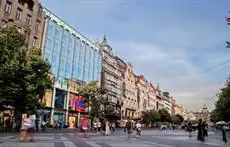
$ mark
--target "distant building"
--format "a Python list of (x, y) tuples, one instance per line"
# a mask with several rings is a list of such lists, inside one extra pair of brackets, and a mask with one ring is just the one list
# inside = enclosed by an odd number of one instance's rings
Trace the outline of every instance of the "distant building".
[(176, 104), (175, 100), (173, 96), (170, 97), (171, 105), (171, 114), (174, 115), (175, 115), (175, 104)]
[(185, 113), (184, 120), (188, 121), (192, 121), (196, 120), (196, 118), (195, 114), (191, 111), (185, 110)]
[(43, 12), (42, 7), (39, 1), (40, 0), (0, 0), (0, 26), (1, 28), (5, 28), (7, 26), (13, 26), (17, 28), (19, 32), (25, 35), (26, 39), (26, 43), (28, 48), (40, 48), (41, 46), (42, 39), (43, 29), (44, 20), (45, 16)]
[(175, 107), (175, 114), (178, 114), (184, 117), (185, 117), (185, 111), (182, 105), (180, 105), (180, 106), (176, 104)]
[(157, 83), (156, 90), (156, 110), (158, 110), (164, 108), (164, 96), (158, 84)]
[(208, 109), (206, 105), (204, 104), (200, 111), (199, 112), (195, 112), (194, 114), (197, 121), (200, 119), (202, 119), (204, 121), (210, 121), (210, 116), (211, 114)]
[(153, 84), (149, 82), (148, 83), (148, 99), (147, 104), (148, 102), (147, 106), (147, 110), (156, 110), (156, 89), (154, 85), (153, 87)]
[(140, 117), (143, 111), (147, 111), (147, 106), (148, 96), (147, 92), (148, 93), (147, 81), (143, 75), (139, 75), (135, 77), (137, 78), (136, 79), (135, 82), (136, 80), (137, 92), (137, 99), (138, 109), (137, 116)]
[(164, 108), (171, 114), (171, 103), (170, 99), (169, 92), (163, 92)]

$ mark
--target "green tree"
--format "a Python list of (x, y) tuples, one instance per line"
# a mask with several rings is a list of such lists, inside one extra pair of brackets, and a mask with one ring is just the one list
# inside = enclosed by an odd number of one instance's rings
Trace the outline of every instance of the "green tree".
[(211, 122), (215, 123), (219, 121), (216, 110), (214, 109), (211, 113), (210, 118)]
[(41, 99), (45, 92), (45, 90), (51, 87), (51, 81), (49, 77), (50, 69), (50, 64), (42, 59), (41, 54), (41, 49), (29, 49), (24, 46), (25, 41), (25, 37), (21, 34), (17, 32), (16, 28), (9, 27), (11, 28), (2, 29), (0, 33), (0, 94), (0, 104), (9, 104), (15, 108), (15, 112), (20, 114), (28, 110), (34, 110), (41, 107)]
[(175, 124), (180, 124), (180, 120), (177, 116), (176, 118), (176, 115), (173, 115), (171, 118), (171, 122)]
[(98, 118), (104, 115), (104, 110), (102, 108), (104, 105), (106, 101), (104, 97), (105, 92), (103, 88), (99, 86), (98, 86), (97, 82), (93, 81), (88, 84), (84, 85), (81, 86), (78, 90), (79, 95), (84, 96), (82, 97), (86, 98), (86, 101), (90, 107), (91, 108), (89, 114), (90, 112), (90, 115), (91, 119)]
[(151, 119), (150, 119), (152, 123), (156, 122), (160, 120), (160, 114), (155, 110), (150, 110), (150, 115)]
[(142, 123), (147, 124), (147, 125), (151, 123), (151, 119), (150, 112), (148, 111), (143, 111), (142, 114)]
[(159, 111), (158, 109), (158, 114), (159, 112), (161, 122), (170, 122), (171, 121), (171, 117), (168, 111), (164, 109), (160, 109)]
[(160, 116), (158, 112), (154, 110), (149, 110), (151, 111), (146, 111), (142, 112), (142, 120), (144, 124), (148, 124), (156, 122), (160, 120)]
[(230, 122), (230, 116), (229, 118), (230, 114), (230, 77), (228, 77), (226, 81), (225, 86), (221, 89), (219, 94), (217, 95), (218, 97), (218, 99), (216, 103), (214, 112), (212, 117), (214, 118), (214, 116), (216, 120), (223, 120), (228, 122), (229, 120)]
[(182, 116), (179, 114), (174, 115), (178, 118), (178, 124), (182, 124), (180, 123), (184, 122), (184, 120), (183, 116)]

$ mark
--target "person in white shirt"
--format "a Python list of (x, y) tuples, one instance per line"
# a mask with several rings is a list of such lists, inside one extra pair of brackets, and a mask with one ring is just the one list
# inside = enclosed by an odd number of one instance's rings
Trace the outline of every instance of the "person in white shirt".
[(22, 123), (20, 133), (20, 141), (24, 141), (26, 138), (28, 134), (28, 131), (31, 125), (31, 119), (30, 119), (28, 114), (27, 113), (23, 119), (22, 117)]
[(29, 117), (29, 118), (31, 122), (30, 127), (28, 131), (28, 135), (30, 138), (30, 140), (28, 141), (33, 142), (34, 140), (34, 135), (36, 126), (35, 121), (36, 123), (36, 114), (31, 114)]
[(97, 133), (98, 129), (97, 122), (95, 120), (93, 124), (95, 133)]
[(141, 123), (138, 121), (136, 124), (137, 137), (138, 136), (142, 135), (141, 134)]
[(98, 131), (101, 132), (101, 122), (99, 121), (98, 120), (97, 125)]

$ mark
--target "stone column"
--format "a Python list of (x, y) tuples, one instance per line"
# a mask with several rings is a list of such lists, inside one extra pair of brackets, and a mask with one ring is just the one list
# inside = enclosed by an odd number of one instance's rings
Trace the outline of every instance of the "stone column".
[(69, 110), (68, 112), (69, 104), (69, 100), (70, 92), (67, 92), (67, 96), (66, 100), (65, 104), (66, 102), (65, 107), (66, 111), (65, 118), (65, 124), (68, 124), (68, 118)]
[(55, 103), (55, 98), (56, 92), (56, 88), (53, 88), (52, 102), (51, 107), (52, 107), (51, 112), (51, 117), (50, 124), (53, 125), (54, 123), (54, 111), (55, 105), (54, 107)]

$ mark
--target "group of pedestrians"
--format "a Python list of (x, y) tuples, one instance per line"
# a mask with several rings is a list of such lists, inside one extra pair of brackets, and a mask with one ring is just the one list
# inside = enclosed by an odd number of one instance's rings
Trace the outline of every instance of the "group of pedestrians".
[(34, 141), (34, 134), (36, 127), (35, 120), (36, 122), (36, 115), (34, 114), (26, 114), (22, 119), (22, 121), (20, 133), (20, 141), (22, 141), (22, 142), (26, 140), (26, 138), (29, 138), (29, 141), (32, 142)]
[[(205, 140), (205, 137), (208, 137), (208, 124), (204, 121), (203, 123), (201, 119), (200, 118), (197, 128), (198, 128), (198, 132), (197, 139), (198, 140), (202, 142), (206, 141)], [(222, 135), (222, 140), (226, 143), (227, 143), (227, 139), (226, 134), (225, 126), (223, 126), (221, 127)]]
[(206, 122), (204, 121), (203, 123), (201, 119), (199, 119), (198, 126), (197, 125), (198, 131), (197, 140), (200, 140), (202, 143), (205, 139), (205, 137), (208, 137), (208, 126)]
[(136, 130), (136, 135), (137, 137), (141, 136), (141, 126), (142, 126), (140, 122), (141, 121), (137, 121), (135, 124), (131, 119), (127, 119), (129, 120), (127, 121), (124, 129), (124, 132), (128, 134), (128, 138), (131, 138), (133, 131)]

